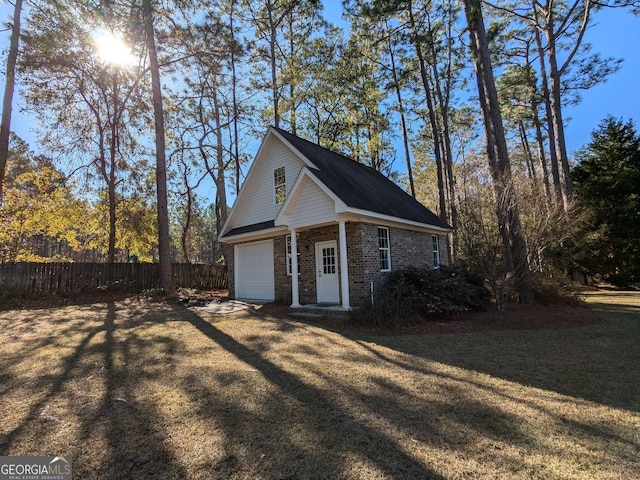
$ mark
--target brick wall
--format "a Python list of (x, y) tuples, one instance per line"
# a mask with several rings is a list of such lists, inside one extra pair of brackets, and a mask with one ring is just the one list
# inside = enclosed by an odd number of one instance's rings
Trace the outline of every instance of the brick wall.
[[(298, 240), (297, 244), (299, 255), (299, 277), (298, 281), (300, 304), (317, 303), (316, 286), (315, 244), (319, 242), (334, 240), (338, 243), (338, 225), (334, 225), (305, 231), (298, 232)], [(274, 238), (275, 274), (275, 295), (277, 303), (292, 304), (291, 285), (291, 275), (287, 275), (286, 240), (286, 235)]]
[[(432, 238), (433, 234), (394, 228), (390, 228), (390, 235), (391, 252), (392, 264), (392, 270), (397, 270), (409, 267), (411, 266), (433, 268), (433, 245)], [(447, 244), (447, 235), (438, 235), (440, 259), (440, 265), (448, 265)]]
[[(377, 224), (347, 222), (346, 226), (349, 274), (350, 303), (354, 308), (370, 302), (371, 286), (372, 281), (375, 292), (383, 285), (388, 274), (380, 271)], [(332, 225), (298, 233), (299, 269), (299, 295), (301, 305), (317, 303), (316, 287), (315, 243), (336, 240), (340, 256), (338, 225)], [(391, 227), (389, 227), (391, 266), (393, 271), (411, 266), (433, 267), (432, 234)], [(288, 305), (292, 303), (291, 286), (291, 276), (287, 274), (286, 235), (274, 237), (274, 258), (275, 296), (276, 302)], [(233, 269), (233, 245), (225, 245), (225, 253), (229, 274), (229, 293), (232, 299), (235, 292)], [(441, 265), (447, 265), (447, 236), (439, 235)], [(338, 260), (338, 272), (341, 265)]]
[(274, 238), (274, 272), (275, 294), (275, 301), (278, 303), (287, 304), (291, 304), (291, 276), (287, 275), (286, 264), (287, 259), (286, 254), (286, 236), (282, 235)]
[[(372, 281), (374, 292), (384, 285), (389, 272), (380, 272), (380, 265), (378, 235), (378, 224), (363, 223), (361, 224), (351, 224), (354, 235), (348, 235), (349, 248), (350, 289), (351, 305), (356, 307), (370, 302)], [(412, 266), (433, 268), (433, 253), (432, 234), (391, 227), (389, 227), (389, 234), (391, 265), (391, 270), (398, 270)], [(447, 254), (447, 237), (440, 234), (439, 239), (441, 265), (448, 265)], [(354, 255), (359, 251), (362, 255)]]

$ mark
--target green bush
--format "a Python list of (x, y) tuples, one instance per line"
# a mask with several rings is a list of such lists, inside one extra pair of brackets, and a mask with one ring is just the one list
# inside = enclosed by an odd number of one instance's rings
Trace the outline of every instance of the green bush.
[(354, 312), (353, 317), (354, 322), (359, 324), (392, 328), (419, 323), (439, 315), (486, 309), (489, 303), (489, 295), (479, 279), (474, 279), (453, 268), (443, 267), (439, 269), (411, 268), (391, 272), (385, 285), (374, 298), (374, 304)]

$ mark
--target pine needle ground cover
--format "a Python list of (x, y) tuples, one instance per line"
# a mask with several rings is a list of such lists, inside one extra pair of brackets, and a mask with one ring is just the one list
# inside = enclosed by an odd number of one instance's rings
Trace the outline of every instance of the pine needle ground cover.
[(591, 293), (589, 299), (604, 321), (580, 328), (474, 332), (434, 335), (376, 336), (354, 333), (343, 334), (260, 311), (247, 311), (224, 316), (197, 313), (182, 306), (131, 298), (80, 306), (0, 312), (0, 414), (0, 455), (73, 455), (74, 479), (174, 478), (179, 479), (414, 479), (501, 478), (607, 479), (638, 478), (640, 460), (640, 293)]

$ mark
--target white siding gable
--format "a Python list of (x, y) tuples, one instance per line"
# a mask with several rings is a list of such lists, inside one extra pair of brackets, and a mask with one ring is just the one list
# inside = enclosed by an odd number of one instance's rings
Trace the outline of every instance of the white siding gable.
[(289, 228), (297, 228), (334, 222), (337, 220), (335, 202), (313, 181), (308, 176), (304, 176), (288, 201), (286, 207), (283, 220), (287, 221)]
[(225, 230), (228, 231), (235, 228), (273, 220), (283, 205), (275, 203), (274, 185), (274, 169), (285, 166), (287, 196), (288, 195), (300, 171), (304, 165), (303, 161), (286, 145), (274, 135), (268, 135), (242, 187), (233, 209)]

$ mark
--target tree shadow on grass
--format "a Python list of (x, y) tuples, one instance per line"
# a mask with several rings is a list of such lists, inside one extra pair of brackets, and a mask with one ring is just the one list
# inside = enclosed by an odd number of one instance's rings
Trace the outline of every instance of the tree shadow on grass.
[(494, 331), (439, 335), (427, 335), (384, 337), (348, 335), (356, 339), (364, 340), (424, 359), (483, 373), (520, 384), (539, 388), (617, 408), (635, 411), (640, 411), (640, 327), (640, 312), (635, 306), (598, 304), (596, 308), (602, 312), (605, 320), (597, 325), (568, 329), (516, 331)]
[[(515, 391), (493, 386), (480, 379), (475, 379), (464, 373), (445, 373), (439, 369), (431, 369), (409, 361), (394, 359), (379, 352), (359, 339), (359, 344), (381, 360), (401, 369), (430, 377), (436, 377), (445, 382), (456, 386), (447, 388), (449, 397), (456, 400), (445, 403), (440, 411), (441, 416), (455, 418), (463, 427), (466, 419), (476, 426), (483, 425), (481, 435), (527, 448), (532, 446), (537, 449), (543, 448), (539, 438), (534, 440), (524, 431), (520, 429), (522, 420), (509, 415), (501, 409), (497, 409), (487, 406), (482, 399), (487, 395), (499, 399), (499, 403), (518, 405), (536, 412), (541, 416), (550, 418), (558, 424), (565, 426), (565, 430), (573, 435), (602, 440), (611, 448), (615, 447), (619, 455), (625, 458), (625, 454), (619, 452), (638, 452), (640, 447), (630, 427), (625, 433), (617, 426), (608, 425), (602, 421), (591, 422), (584, 419), (570, 419), (564, 413), (548, 406), (542, 397), (534, 391), (530, 394), (520, 395)], [(390, 408), (390, 412), (402, 412), (402, 407)], [(383, 403), (386, 407), (394, 402), (391, 397)], [(561, 408), (563, 402), (556, 398), (555, 403)], [(575, 403), (580, 401), (570, 398), (565, 401)], [(472, 397), (469, 392), (479, 395), (479, 399)], [(386, 389), (391, 390), (392, 385), (388, 385)], [(431, 410), (437, 415), (437, 410)]]
[[(543, 453), (559, 460), (565, 454), (552, 443), (546, 443), (531, 427), (532, 421), (523, 424), (520, 412), (502, 408), (501, 394), (506, 402), (525, 403), (545, 416), (555, 415), (540, 404), (505, 394), (496, 386), (447, 373), (422, 361), (415, 365), (380, 354), (380, 349), (352, 339), (342, 342), (335, 334), (324, 335), (315, 327), (305, 329), (290, 347), (276, 352), (265, 351), (263, 338), (272, 338), (275, 328), (267, 328), (260, 334), (233, 335), (190, 312), (180, 314), (215, 344), (255, 371), (255, 375), (265, 379), (272, 389), (253, 381), (250, 373), (212, 369), (213, 382), (202, 383), (202, 375), (195, 374), (183, 382), (197, 413), (203, 419), (216, 419), (215, 427), (226, 440), (226, 455), (210, 465), (210, 470), (223, 477), (232, 469), (240, 469), (247, 478), (330, 478), (343, 477), (366, 478), (361, 472), (350, 470), (356, 457), (378, 474), (394, 478), (444, 478), (433, 468), (447, 457), (445, 470), (462, 475), (478, 475), (478, 461), (487, 460), (497, 477), (517, 474), (524, 478), (538, 474), (523, 452)], [(329, 343), (339, 343), (337, 362), (344, 361), (345, 375), (337, 378), (324, 369)], [(596, 428), (585, 423), (576, 426), (598, 433), (600, 438), (609, 438), (622, 448), (631, 449), (637, 446), (604, 427)], [(413, 375), (394, 377), (396, 369), (408, 369)], [(425, 390), (404, 384), (405, 380), (425, 384)], [(257, 395), (254, 402), (245, 401), (253, 392)], [(499, 452), (504, 447), (511, 449), (511, 454)], [(386, 362), (392, 363), (391, 368), (379, 368)], [(292, 322), (288, 332), (298, 329)], [(308, 335), (308, 342), (301, 340)]]
[[(204, 335), (234, 357), (253, 369), (270, 384), (272, 391), (259, 393), (264, 397), (258, 411), (203, 386), (194, 387), (195, 378), (186, 379), (192, 403), (197, 405), (200, 416), (209, 417), (219, 408), (226, 413), (218, 418), (228, 441), (228, 454), (222, 462), (212, 466), (213, 471), (224, 473), (241, 463), (253, 465), (249, 475), (256, 477), (277, 478), (322, 478), (359, 477), (358, 472), (346, 472), (347, 459), (359, 459), (390, 478), (443, 479), (443, 477), (405, 451), (390, 434), (372, 426), (356, 417), (323, 391), (305, 382), (192, 312), (180, 309), (180, 315)], [(251, 388), (251, 380), (245, 375), (234, 378), (232, 374), (212, 371), (212, 375), (224, 375), (218, 379), (227, 383), (247, 382), (246, 387)], [(256, 432), (268, 432), (263, 436)]]
[(85, 438), (94, 435), (98, 426), (102, 433), (108, 450), (102, 461), (84, 474), (97, 478), (121, 479), (140, 478), (186, 478), (186, 471), (172, 451), (164, 447), (168, 432), (162, 428), (161, 415), (151, 402), (138, 402), (132, 390), (140, 382), (147, 380), (144, 370), (132, 366), (149, 357), (149, 351), (161, 349), (164, 343), (164, 351), (175, 352), (176, 348), (170, 338), (155, 338), (151, 341), (141, 339), (132, 331), (124, 332), (124, 338), (115, 339), (114, 334), (116, 330), (116, 311), (114, 302), (109, 302), (104, 321), (104, 341), (101, 349), (105, 379), (104, 392), (99, 406), (91, 415), (87, 415), (83, 418), (81, 430)]
[[(56, 330), (61, 337), (73, 332), (78, 338), (71, 353), (63, 360), (60, 372), (37, 379), (37, 388), (47, 388), (40, 398), (32, 403), (22, 422), (0, 438), (0, 451), (26, 455), (60, 454), (72, 455), (74, 462), (74, 476), (85, 479), (186, 478), (187, 472), (172, 452), (165, 447), (168, 434), (162, 427), (161, 417), (154, 405), (148, 402), (136, 402), (134, 388), (147, 379), (147, 372), (130, 366), (157, 358), (158, 350), (171, 355), (178, 349), (172, 338), (157, 337), (142, 339), (134, 332), (139, 322), (121, 319), (114, 301), (83, 311), (90, 323), (80, 328), (74, 320)], [(79, 433), (69, 433), (69, 439), (60, 441), (60, 436), (69, 431), (67, 421)], [(52, 445), (64, 445), (71, 450), (51, 452)], [(42, 414), (52, 405), (53, 415), (44, 420)], [(47, 339), (37, 345), (43, 347), (52, 343)], [(19, 362), (28, 363), (28, 358), (20, 355)], [(61, 342), (61, 347), (64, 342), (56, 337), (53, 342)], [(55, 318), (51, 322), (61, 324)], [(25, 444), (30, 451), (24, 451)]]
[[(579, 353), (587, 345), (600, 356), (617, 354), (610, 346), (630, 345), (639, 339), (616, 321), (586, 328), (560, 331), (504, 332), (408, 337), (373, 337), (341, 336), (296, 322), (254, 315), (265, 322), (255, 332), (245, 329), (235, 336), (227, 323), (215, 324), (181, 306), (152, 308), (110, 303), (85, 312), (93, 317), (84, 325), (59, 323), (58, 333), (77, 329), (73, 342), (59, 343), (66, 355), (55, 375), (47, 376), (35, 391), (43, 393), (29, 407), (25, 420), (0, 438), (0, 452), (17, 453), (26, 436), (52, 441), (51, 429), (58, 428), (39, 419), (39, 413), (52, 401), (67, 397), (79, 427), (72, 453), (78, 478), (324, 478), (385, 476), (391, 478), (445, 478), (424, 450), (464, 458), (477, 458), (470, 439), (513, 445), (526, 452), (539, 437), (518, 425), (518, 415), (493, 404), (487, 404), (482, 397), (524, 403), (512, 389), (502, 389), (478, 379), (437, 367), (435, 361), (554, 391), (573, 390), (587, 397), (596, 395), (587, 384), (559, 385), (568, 375), (548, 372), (554, 368), (570, 368), (579, 381), (594, 379), (584, 371), (590, 359), (570, 354), (567, 348)], [(584, 437), (599, 436), (618, 446), (627, 440), (618, 430), (567, 417), (567, 427)], [(325, 369), (329, 348), (339, 353), (333, 366), (345, 364), (345, 373), (338, 379)], [(603, 368), (595, 387), (608, 388), (620, 380), (603, 378), (616, 370), (599, 364), (590, 368)], [(500, 457), (498, 466), (519, 472), (526, 467), (519, 457)], [(428, 394), (393, 377), (400, 369), (415, 373), (408, 378), (424, 384)], [(634, 379), (625, 396), (637, 385), (637, 361), (624, 381)], [(165, 398), (162, 381), (183, 397)], [(619, 355), (612, 360), (617, 367), (637, 357)], [(185, 461), (175, 439), (185, 437), (184, 452), (193, 456)], [(392, 364), (378, 375), (366, 370), (387, 362)], [(81, 395), (81, 389), (96, 387), (95, 397)], [(610, 402), (620, 401), (621, 393), (612, 392)], [(147, 385), (154, 390), (151, 396), (143, 393)], [(180, 375), (176, 377), (173, 367), (180, 364)], [(2, 377), (15, 384), (14, 374)], [(45, 331), (43, 348), (50, 344)], [(526, 406), (541, 409), (533, 400)], [(627, 443), (625, 452), (638, 447)], [(469, 397), (469, 391), (479, 394), (479, 398)], [(48, 449), (34, 440), (31, 445)]]
[[(74, 377), (76, 370), (89, 350), (89, 346), (94, 337), (100, 333), (102, 327), (83, 329), (82, 335), (84, 336), (72, 353), (64, 359), (61, 374), (48, 375), (38, 381), (49, 386), (45, 394), (38, 400), (32, 403), (22, 422), (17, 425), (0, 438), (0, 452), (8, 452), (15, 442), (27, 429), (32, 428), (36, 430), (36, 436), (41, 431), (43, 436), (46, 426), (39, 421), (41, 414), (51, 400), (62, 393), (66, 386)], [(17, 363), (25, 361), (37, 348), (49, 345), (53, 341), (50, 337), (33, 346), (33, 350), (23, 349), (23, 354), (16, 356), (11, 363)], [(21, 454), (41, 454), (41, 452), (30, 451)]]

